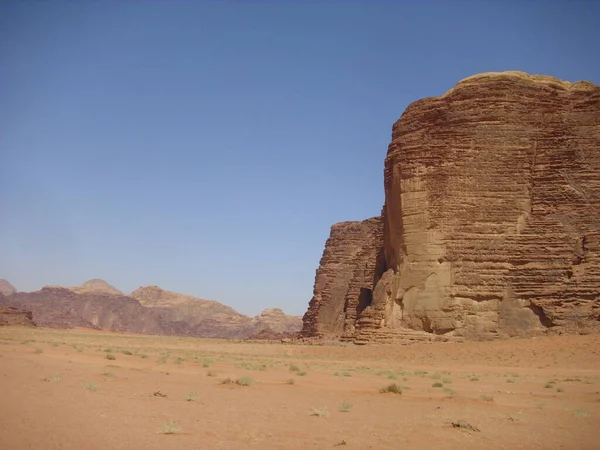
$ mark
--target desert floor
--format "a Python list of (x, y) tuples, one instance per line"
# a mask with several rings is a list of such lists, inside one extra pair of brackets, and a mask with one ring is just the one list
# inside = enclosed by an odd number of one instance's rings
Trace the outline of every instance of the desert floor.
[[(0, 328), (0, 449), (304, 449), (308, 448), (387, 449), (600, 449), (600, 335), (567, 336), (488, 342), (414, 344), (409, 346), (312, 346), (133, 335), (85, 330), (59, 330), (20, 328)], [(379, 391), (393, 383), (401, 388), (401, 394)]]

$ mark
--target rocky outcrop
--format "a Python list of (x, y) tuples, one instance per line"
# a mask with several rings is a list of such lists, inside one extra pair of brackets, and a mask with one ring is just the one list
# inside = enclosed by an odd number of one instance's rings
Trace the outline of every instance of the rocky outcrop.
[(308, 309), (303, 318), (303, 326), (301, 334), (304, 337), (337, 337), (353, 335), (356, 319), (361, 310), (371, 303), (371, 297), (375, 279), (377, 261), (383, 257), (383, 226), (381, 217), (375, 217), (359, 222), (344, 222), (333, 225), (317, 271), (312, 298)]
[(15, 288), (11, 283), (4, 279), (0, 279), (0, 294), (5, 295), (10, 295), (17, 292)]
[(260, 315), (254, 317), (251, 321), (251, 327), (257, 330), (262, 331), (270, 332), (278, 335), (278, 337), (289, 337), (298, 333), (302, 327), (302, 318), (298, 316), (290, 316), (285, 314), (284, 311), (278, 308), (264, 309)]
[(13, 307), (0, 307), (0, 326), (18, 326), (33, 327), (37, 325), (33, 321), (33, 317), (31, 311), (29, 311)]
[[(441, 97), (420, 100), (410, 105), (395, 126), (385, 162), (384, 251), (382, 275), (376, 282), (370, 304), (359, 311), (355, 321), (354, 342), (389, 341), (406, 335), (487, 338), (527, 335), (554, 331), (574, 332), (600, 328), (600, 87), (587, 82), (570, 83), (545, 76), (529, 75), (521, 72), (485, 73), (464, 79)], [(308, 322), (310, 330), (329, 329), (342, 320), (315, 313), (315, 296), (306, 314), (316, 318), (315, 323)], [(325, 260), (317, 273), (317, 283), (324, 268), (333, 262)], [(337, 249), (336, 255), (353, 254), (351, 250)], [(338, 304), (327, 308), (339, 312)]]

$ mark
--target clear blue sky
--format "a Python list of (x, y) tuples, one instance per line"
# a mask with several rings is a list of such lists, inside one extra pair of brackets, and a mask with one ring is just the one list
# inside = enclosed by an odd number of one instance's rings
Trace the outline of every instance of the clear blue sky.
[(3, 1), (0, 5), (0, 274), (22, 291), (36, 290), (47, 284), (73, 285), (98, 276), (127, 292), (147, 283), (225, 303), (249, 315), (268, 307), (281, 307), (288, 313), (303, 314), (311, 297), (315, 273), (331, 223), (378, 216), (384, 199), (382, 170), (392, 125), (411, 101), (442, 94), (459, 80), (477, 72), (515, 70), (546, 74), (573, 81), (584, 79), (600, 84), (600, 2), (534, 1), (293, 2), (289, 1), (236, 2), (164, 1)]

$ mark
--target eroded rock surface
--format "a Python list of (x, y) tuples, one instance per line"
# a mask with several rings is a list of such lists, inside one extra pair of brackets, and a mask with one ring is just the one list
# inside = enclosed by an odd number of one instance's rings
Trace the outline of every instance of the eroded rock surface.
[[(527, 335), (551, 331), (574, 332), (600, 328), (600, 87), (587, 82), (570, 83), (550, 77), (514, 72), (480, 74), (466, 79), (441, 97), (419, 100), (410, 105), (393, 128), (392, 139), (385, 162), (384, 251), (384, 269), (373, 290), (372, 302), (356, 316), (354, 336), (358, 344), (408, 334), (486, 338)], [(332, 314), (313, 315), (317, 320), (308, 329), (337, 329), (340, 320)], [(327, 311), (341, 311), (339, 297), (330, 296)], [(317, 283), (323, 270), (340, 263), (326, 259), (317, 273)], [(349, 283), (345, 277), (336, 288), (342, 292)], [(351, 250), (338, 249), (336, 255), (354, 254)], [(346, 266), (353, 264), (349, 258), (340, 258)], [(315, 296), (307, 313), (315, 308)]]
[(303, 318), (302, 337), (346, 336), (353, 336), (356, 319), (359, 312), (370, 303), (378, 258), (383, 256), (383, 226), (381, 217), (375, 217), (359, 222), (341, 222), (333, 225), (317, 271), (313, 294), (309, 307)]

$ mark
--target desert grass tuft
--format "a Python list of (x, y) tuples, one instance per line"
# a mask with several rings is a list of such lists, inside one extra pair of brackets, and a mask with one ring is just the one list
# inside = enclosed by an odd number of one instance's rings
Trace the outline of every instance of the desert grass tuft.
[(322, 417), (327, 417), (329, 414), (328, 409), (325, 407), (319, 407), (317, 408), (313, 408), (310, 414), (311, 416)]
[(159, 430), (159, 433), (162, 434), (168, 435), (175, 434), (181, 431), (181, 429), (179, 425), (176, 421), (169, 421), (163, 424), (162, 424)]
[(197, 394), (194, 392), (188, 392), (184, 394), (184, 400), (188, 402), (191, 402), (196, 401), (197, 397)]
[(352, 409), (353, 405), (349, 403), (346, 402), (342, 402), (339, 407), (339, 411), (342, 412), (348, 412)]
[(381, 388), (379, 391), (381, 393), (387, 393), (402, 394), (403, 390), (401, 386), (395, 383), (391, 383), (386, 386)]
[(237, 385), (244, 386), (252, 386), (250, 385), (254, 384), (254, 380), (250, 377), (244, 376), (246, 377), (241, 377), (236, 380), (235, 382)]

